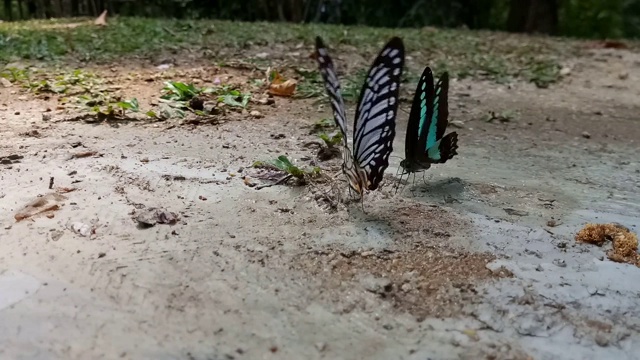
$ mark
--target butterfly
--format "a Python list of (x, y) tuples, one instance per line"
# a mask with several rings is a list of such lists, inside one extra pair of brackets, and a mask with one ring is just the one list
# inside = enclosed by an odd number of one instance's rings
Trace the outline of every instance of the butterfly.
[(389, 160), (395, 135), (395, 119), (397, 114), (400, 79), (403, 71), (405, 50), (402, 40), (397, 37), (392, 38), (379, 53), (370, 68), (360, 93), (354, 121), (354, 128), (352, 149), (348, 148), (346, 114), (339, 81), (331, 58), (321, 38), (316, 36), (316, 58), (326, 91), (330, 100), (335, 121), (343, 135), (342, 148), (343, 159), (342, 170), (348, 180), (350, 188), (357, 192), (362, 198), (364, 190), (376, 190), (383, 177), (383, 173), (389, 165)]
[(448, 124), (448, 97), (449, 77), (447, 71), (441, 76), (434, 88), (434, 81), (432, 71), (429, 67), (426, 67), (418, 83), (414, 97), (409, 117), (405, 142), (405, 159), (401, 161), (400, 165), (404, 170), (403, 174), (427, 170), (434, 164), (442, 164), (457, 155), (458, 141), (457, 132), (452, 132), (443, 137)]

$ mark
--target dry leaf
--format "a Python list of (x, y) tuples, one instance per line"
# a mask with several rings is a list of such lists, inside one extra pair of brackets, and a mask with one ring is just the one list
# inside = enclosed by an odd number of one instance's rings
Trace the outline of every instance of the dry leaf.
[(57, 190), (58, 193), (68, 193), (77, 190), (77, 188), (71, 187), (58, 187)]
[(63, 196), (55, 193), (50, 193), (36, 199), (28, 204), (14, 216), (15, 220), (18, 222), (28, 218), (30, 218), (38, 214), (46, 213), (51, 211), (55, 211), (60, 209), (60, 204), (67, 198)]
[(104, 10), (101, 14), (94, 22), (95, 25), (101, 26), (105, 26), (107, 25), (106, 18), (107, 14), (107, 10)]
[(96, 151), (88, 151), (86, 152), (82, 152), (74, 154), (73, 154), (71, 158), (74, 159), (89, 157), (94, 156), (98, 154)]
[(273, 95), (288, 97), (292, 96), (295, 91), (297, 83), (294, 79), (290, 79), (280, 83), (272, 83), (269, 87), (269, 93)]

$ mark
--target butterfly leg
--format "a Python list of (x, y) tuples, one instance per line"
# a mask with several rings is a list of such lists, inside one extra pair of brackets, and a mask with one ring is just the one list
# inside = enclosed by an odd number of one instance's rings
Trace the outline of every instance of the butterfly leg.
[[(401, 174), (400, 172), (400, 177), (398, 183), (396, 185), (395, 194), (397, 194), (399, 190), (401, 185), (402, 185), (402, 180), (404, 173), (403, 171)], [(400, 168), (399, 167), (396, 173), (396, 178), (397, 176), (397, 175), (400, 170)]]
[[(396, 185), (395, 194), (397, 194), (399, 187), (399, 183), (400, 185), (399, 181)], [(396, 172), (396, 178), (398, 177), (399, 169), (401, 168), (398, 168)]]

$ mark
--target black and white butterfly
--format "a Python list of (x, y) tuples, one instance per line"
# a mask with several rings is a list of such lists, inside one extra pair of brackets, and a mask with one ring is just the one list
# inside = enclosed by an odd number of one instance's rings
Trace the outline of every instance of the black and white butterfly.
[(401, 161), (400, 165), (404, 170), (403, 174), (427, 170), (434, 164), (442, 164), (457, 155), (457, 132), (452, 132), (443, 137), (448, 125), (448, 98), (449, 76), (446, 72), (441, 76), (434, 88), (434, 80), (431, 68), (426, 67), (418, 83), (414, 97), (408, 121), (405, 144), (405, 159)]
[(343, 161), (342, 170), (348, 179), (350, 187), (362, 197), (364, 190), (376, 190), (383, 177), (383, 174), (389, 164), (388, 160), (392, 150), (393, 141), (395, 136), (395, 120), (397, 113), (399, 89), (404, 63), (404, 46), (402, 40), (397, 37), (392, 38), (383, 48), (371, 66), (361, 90), (355, 114), (352, 150), (348, 148), (347, 135), (346, 113), (339, 83), (333, 63), (321, 38), (316, 37), (316, 54), (320, 72), (327, 92), (330, 99), (335, 121), (343, 136)]

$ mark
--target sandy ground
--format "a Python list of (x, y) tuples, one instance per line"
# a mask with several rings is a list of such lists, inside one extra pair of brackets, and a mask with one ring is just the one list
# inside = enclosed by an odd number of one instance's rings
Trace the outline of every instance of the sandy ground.
[[(522, 83), (504, 85), (454, 80), (450, 93), (451, 120), (457, 121), (460, 144), (459, 155), (444, 166), (437, 166), (395, 195), (395, 173), (402, 154), (408, 104), (400, 114), (393, 161), (381, 190), (366, 195), (364, 214), (358, 202), (337, 203), (339, 189), (347, 200), (346, 181), (323, 182), (302, 186), (275, 186), (258, 190), (244, 184), (242, 174), (256, 175), (251, 163), (285, 154), (303, 164), (319, 164), (329, 176), (338, 175), (338, 161), (317, 162), (315, 150), (304, 145), (317, 138), (308, 129), (330, 111), (312, 101), (277, 98), (274, 106), (255, 106), (265, 117), (255, 119), (247, 114), (218, 125), (181, 125), (177, 122), (102, 124), (63, 121), (63, 114), (44, 121), (41, 113), (56, 106), (56, 99), (35, 98), (16, 88), (0, 88), (0, 156), (18, 155), (23, 157), (0, 167), (0, 354), (3, 359), (602, 359), (637, 359), (640, 352), (640, 268), (609, 261), (604, 249), (574, 242), (574, 234), (587, 222), (617, 222), (636, 232), (640, 226), (640, 143), (640, 55), (628, 51), (601, 51), (566, 63), (572, 70), (563, 82), (546, 90)], [(76, 187), (75, 191), (47, 197), (61, 209), (16, 223), (14, 216), (24, 205), (60, 187)], [(150, 208), (165, 209), (180, 216), (177, 224), (140, 227), (134, 218)], [(146, 94), (157, 94), (163, 84), (159, 79), (129, 83), (126, 91), (144, 100)], [(484, 120), (488, 112), (516, 112), (508, 122)], [(69, 158), (83, 151), (97, 151), (95, 157)], [(150, 65), (138, 71), (147, 74), (160, 72)], [(112, 68), (104, 71), (117, 76), (124, 69)]]

